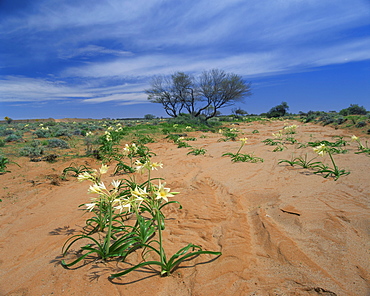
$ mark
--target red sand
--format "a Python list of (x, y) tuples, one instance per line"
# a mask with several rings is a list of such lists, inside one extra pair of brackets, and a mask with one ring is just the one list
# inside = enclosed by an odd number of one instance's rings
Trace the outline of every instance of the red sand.
[[(264, 145), (261, 141), (272, 137), (271, 133), (283, 128), (283, 122), (245, 124), (237, 126), (249, 139), (242, 151), (263, 158), (264, 163), (232, 163), (229, 157), (220, 156), (226, 152), (237, 152), (240, 142), (218, 142), (219, 134), (193, 132), (188, 135), (197, 137), (197, 141), (188, 143), (195, 147), (204, 147), (208, 152), (203, 156), (185, 155), (188, 151), (164, 140), (148, 145), (157, 155), (153, 160), (163, 162), (164, 168), (156, 172), (156, 176), (164, 178), (171, 190), (182, 192), (173, 199), (180, 201), (184, 209), (179, 209), (174, 205), (166, 208), (165, 248), (169, 255), (189, 243), (200, 244), (205, 250), (222, 251), (223, 255), (213, 261), (214, 256), (204, 255), (183, 263), (170, 277), (161, 277), (154, 272), (141, 270), (112, 281), (107, 280), (110, 274), (128, 266), (124, 263), (113, 260), (109, 262), (91, 261), (79, 268), (65, 269), (60, 265), (62, 245), (70, 235), (78, 233), (86, 220), (77, 206), (90, 200), (87, 194), (88, 182), (79, 183), (72, 176), (66, 181), (58, 180), (58, 175), (73, 161), (67, 160), (51, 164), (44, 162), (34, 163), (25, 158), (15, 160), (22, 166), (8, 165), (12, 172), (0, 176), (1, 193), (0, 214), (1, 231), (0, 284), (0, 295), (179, 295), (357, 295), (370, 295), (370, 221), (369, 208), (370, 186), (370, 158), (363, 154), (354, 154), (357, 150), (356, 145), (347, 146), (349, 153), (334, 155), (337, 165), (350, 171), (350, 175), (341, 177), (338, 181), (313, 174), (310, 170), (278, 164), (278, 159), (290, 159), (293, 152), (297, 155), (308, 153), (311, 158), (315, 156), (311, 148), (297, 149), (292, 145), (282, 152), (271, 152), (276, 147)], [(344, 136), (347, 141), (351, 135), (347, 131), (307, 124), (298, 124), (296, 139), (302, 143), (318, 140), (331, 140), (334, 135)], [(80, 164), (87, 162), (95, 169), (101, 165), (90, 157), (72, 160)], [(330, 160), (326, 157), (320, 160), (330, 165)], [(251, 134), (256, 128), (260, 133)], [(200, 138), (203, 133), (207, 138)]]

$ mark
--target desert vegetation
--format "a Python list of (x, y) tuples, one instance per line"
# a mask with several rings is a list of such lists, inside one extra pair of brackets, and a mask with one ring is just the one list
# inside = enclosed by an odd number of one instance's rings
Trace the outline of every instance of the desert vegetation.
[[(294, 115), (286, 112), (282, 117), (247, 115), (239, 110), (232, 115), (212, 117), (205, 121), (188, 114), (182, 114), (170, 119), (162, 119), (151, 116), (139, 120), (117, 120), (20, 123), (14, 120), (0, 125), (0, 178), (3, 191), (1, 198), (5, 258), (1, 263), (5, 269), (2, 285), (6, 295), (15, 295), (27, 290), (31, 294), (59, 293), (69, 285), (75, 285), (75, 292), (104, 293), (101, 289), (144, 292), (148, 284), (159, 287), (155, 294), (188, 295), (214, 295), (221, 285), (223, 296), (241, 293), (282, 293), (300, 295), (319, 295), (324, 292), (330, 295), (366, 295), (369, 279), (366, 272), (369, 268), (364, 261), (368, 239), (366, 232), (367, 208), (366, 203), (370, 189), (367, 184), (369, 157), (367, 126), (369, 122), (367, 114), (314, 113)], [(12, 283), (9, 279), (26, 272), (30, 265), (36, 277)], [(323, 116), (347, 119), (340, 124), (323, 122)], [(34, 286), (42, 277), (48, 280), (47, 284)], [(14, 251), (10, 244), (20, 244), (20, 253)], [(76, 274), (81, 278), (84, 288), (77, 285)], [(340, 256), (346, 260), (346, 267), (337, 261)], [(166, 282), (157, 282), (160, 277), (167, 277)], [(29, 241), (25, 246), (20, 241)], [(358, 125), (359, 120), (366, 123)]]

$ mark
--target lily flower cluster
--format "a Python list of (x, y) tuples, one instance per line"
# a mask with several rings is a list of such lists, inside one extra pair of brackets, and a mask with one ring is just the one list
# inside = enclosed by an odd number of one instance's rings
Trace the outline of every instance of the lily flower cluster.
[(314, 148), (313, 147), (314, 152), (321, 156), (323, 156), (330, 151), (330, 148), (324, 144), (322, 144), (318, 146)]
[(298, 126), (294, 124), (295, 125), (285, 126), (284, 129), (285, 133), (288, 134), (292, 134), (296, 133), (296, 130)]
[(158, 168), (163, 168), (163, 164), (159, 162), (152, 162), (149, 160), (145, 160), (145, 162), (139, 161), (141, 160), (136, 160), (134, 164), (135, 164), (136, 168), (135, 166), (136, 171), (138, 171), (141, 173), (142, 173), (146, 170), (149, 171), (154, 170), (158, 170)]
[(135, 143), (130, 144), (132, 145), (126, 144), (125, 143), (125, 147), (123, 149), (123, 155), (128, 156), (132, 156), (136, 154), (138, 150), (138, 148)]
[[(170, 192), (170, 188), (165, 187), (166, 183), (161, 183), (160, 180), (158, 185), (151, 184), (150, 188), (136, 186), (133, 190), (131, 187), (129, 196), (120, 194), (121, 190), (121, 181), (117, 180), (113, 180), (111, 183), (111, 189), (108, 189), (105, 184), (101, 180), (101, 175), (107, 173), (109, 167), (103, 164), (99, 170), (95, 170), (91, 173), (85, 172), (78, 176), (79, 181), (89, 180), (94, 183), (88, 188), (88, 193), (98, 194), (100, 196), (91, 198), (91, 202), (85, 204), (87, 210), (91, 211), (101, 203), (108, 203), (115, 209), (119, 210), (120, 213), (124, 212), (131, 212), (133, 207), (136, 211), (144, 200), (155, 200), (168, 202), (168, 198), (172, 197), (179, 192)], [(158, 169), (158, 167), (162, 168), (163, 164), (147, 161), (142, 167), (140, 170), (145, 169), (149, 170)]]
[(360, 137), (358, 137), (354, 135), (351, 137), (351, 141), (353, 142), (357, 142), (358, 144), (358, 148), (359, 150), (363, 150), (365, 148), (362, 144), (359, 138)]
[(105, 137), (107, 142), (111, 142), (112, 141), (112, 137), (109, 131), (105, 131)]
[(281, 139), (283, 135), (282, 132), (282, 130), (280, 130), (276, 133), (272, 133), (273, 136), (278, 139)]

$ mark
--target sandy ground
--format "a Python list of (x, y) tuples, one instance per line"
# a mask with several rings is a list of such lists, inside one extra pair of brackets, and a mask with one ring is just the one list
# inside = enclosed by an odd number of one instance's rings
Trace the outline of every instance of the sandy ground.
[[(165, 178), (168, 188), (182, 193), (174, 197), (182, 204), (183, 210), (174, 205), (166, 208), (167, 226), (165, 233), (165, 248), (169, 254), (190, 243), (199, 244), (206, 250), (221, 251), (223, 256), (202, 255), (184, 263), (169, 277), (161, 277), (151, 270), (140, 270), (111, 281), (107, 279), (110, 274), (128, 267), (125, 263), (114, 261), (104, 262), (92, 260), (77, 268), (65, 269), (60, 265), (62, 246), (68, 237), (79, 232), (86, 218), (78, 206), (89, 201), (88, 183), (80, 183), (71, 176), (66, 182), (58, 179), (63, 169), (71, 164), (71, 159), (54, 163), (31, 162), (26, 158), (16, 159), (21, 166), (9, 165), (11, 172), (0, 176), (1, 193), (0, 214), (0, 295), (194, 295), (370, 295), (370, 214), (369, 210), (370, 188), (370, 157), (363, 154), (354, 154), (357, 150), (356, 145), (347, 146), (348, 154), (334, 155), (337, 165), (350, 171), (350, 175), (341, 177), (338, 181), (313, 174), (310, 170), (278, 164), (279, 159), (291, 159), (291, 154), (315, 156), (311, 148), (298, 149), (293, 144), (281, 152), (271, 152), (275, 147), (260, 143), (283, 127), (283, 122), (245, 124), (237, 126), (249, 139), (242, 151), (263, 158), (264, 163), (232, 163), (229, 157), (220, 156), (226, 152), (237, 152), (240, 142), (219, 142), (220, 134), (193, 132), (188, 135), (197, 137), (197, 141), (188, 143), (195, 147), (204, 147), (208, 152), (203, 156), (186, 155), (188, 148), (180, 148), (164, 139), (148, 145), (156, 154), (154, 160), (163, 162), (164, 168), (156, 172), (156, 176)], [(295, 138), (302, 143), (318, 140), (333, 141), (332, 136), (339, 135), (348, 140), (352, 134), (342, 130), (301, 123)], [(74, 162), (99, 168), (99, 162), (91, 158), (76, 158)], [(327, 155), (322, 161), (331, 164)], [(260, 133), (251, 134), (256, 128)]]

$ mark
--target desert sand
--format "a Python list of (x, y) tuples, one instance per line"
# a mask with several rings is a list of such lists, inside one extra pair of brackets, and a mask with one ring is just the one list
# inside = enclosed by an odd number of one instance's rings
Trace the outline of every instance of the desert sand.
[[(88, 183), (81, 183), (71, 176), (65, 181), (59, 179), (62, 170), (73, 162), (99, 168), (100, 162), (92, 158), (59, 159), (56, 163), (31, 162), (25, 157), (16, 158), (20, 168), (13, 164), (7, 165), (11, 173), (0, 175), (1, 194), (0, 213), (0, 296), (27, 295), (160, 295), (165, 296), (200, 295), (337, 295), (348, 296), (370, 295), (370, 213), (369, 209), (370, 191), (370, 157), (364, 154), (355, 154), (357, 147), (354, 143), (345, 147), (349, 153), (334, 155), (337, 165), (350, 171), (350, 175), (340, 177), (337, 181), (314, 174), (311, 170), (277, 163), (281, 159), (291, 159), (292, 153), (316, 157), (311, 147), (298, 149), (295, 145), (289, 145), (283, 152), (271, 152), (275, 147), (260, 142), (283, 128), (284, 121), (262, 123), (242, 123), (236, 127), (249, 139), (241, 153), (251, 153), (264, 159), (264, 163), (232, 163), (230, 158), (221, 154), (228, 152), (237, 152), (240, 141), (219, 142), (221, 135), (216, 133), (188, 132), (188, 136), (196, 137), (198, 141), (190, 142), (192, 146), (207, 149), (206, 155), (187, 155), (188, 148), (179, 148), (164, 138), (147, 145), (157, 155), (152, 159), (163, 162), (163, 169), (154, 172), (156, 177), (163, 177), (171, 191), (181, 192), (172, 199), (180, 201), (183, 208), (173, 205), (166, 207), (165, 249), (170, 254), (190, 243), (199, 244), (206, 250), (223, 252), (221, 256), (203, 255), (182, 263), (169, 277), (161, 277), (153, 270), (143, 269), (110, 281), (108, 276), (129, 266), (114, 259), (107, 262), (92, 259), (70, 269), (63, 268), (60, 263), (62, 259), (61, 248), (69, 237), (80, 232), (88, 215), (78, 208), (80, 204), (89, 202)], [(334, 128), (288, 121), (287, 124), (299, 124), (295, 138), (302, 143), (318, 140), (333, 141), (332, 137), (338, 135), (349, 141), (352, 133)], [(326, 156), (318, 159), (329, 165), (331, 160)], [(126, 176), (106, 176), (107, 180), (123, 178)]]

